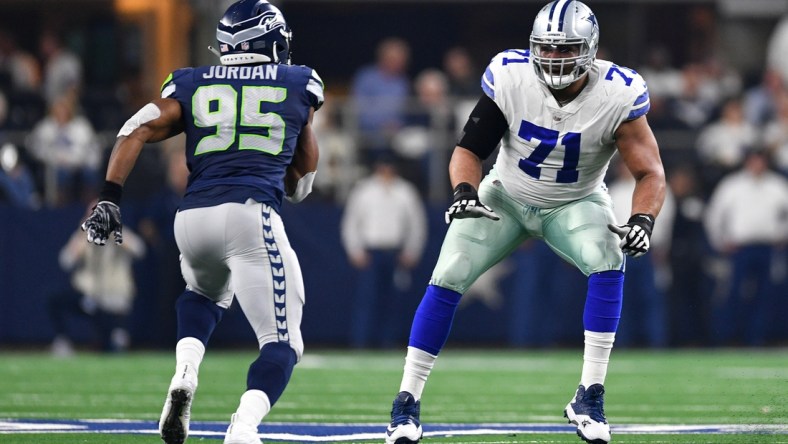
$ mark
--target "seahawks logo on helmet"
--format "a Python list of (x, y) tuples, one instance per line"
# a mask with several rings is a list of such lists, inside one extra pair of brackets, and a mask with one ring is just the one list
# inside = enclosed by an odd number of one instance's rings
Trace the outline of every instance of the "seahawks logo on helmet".
[(235, 65), (259, 63), (290, 63), (290, 43), (292, 34), (280, 10), (264, 0), (241, 0), (230, 6), (218, 24), (216, 34), (219, 45), (221, 63), (225, 65)]

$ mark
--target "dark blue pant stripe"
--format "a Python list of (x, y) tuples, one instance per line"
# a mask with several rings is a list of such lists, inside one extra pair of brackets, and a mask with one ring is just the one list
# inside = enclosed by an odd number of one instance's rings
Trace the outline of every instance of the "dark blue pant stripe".
[(263, 203), (262, 207), (263, 235), (266, 249), (269, 259), (272, 276), (274, 301), (274, 312), (279, 341), (282, 342), (289, 342), (289, 336), (287, 324), (286, 307), (286, 284), (285, 269), (283, 260), (274, 237), (271, 221), (271, 207)]

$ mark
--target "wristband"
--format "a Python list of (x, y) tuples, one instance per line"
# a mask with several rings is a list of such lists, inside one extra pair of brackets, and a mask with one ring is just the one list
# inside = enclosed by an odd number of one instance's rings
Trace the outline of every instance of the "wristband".
[(115, 205), (119, 205), (122, 195), (122, 186), (114, 182), (109, 181), (105, 181), (103, 186), (99, 194), (99, 201), (108, 201), (114, 203)]
[(631, 216), (628, 221), (628, 225), (638, 225), (646, 231), (649, 236), (652, 234), (654, 223), (654, 218), (651, 214), (638, 213)]
[(470, 195), (474, 195), (478, 192), (472, 185), (466, 182), (461, 182), (454, 188), (453, 193), (455, 200), (460, 196)]

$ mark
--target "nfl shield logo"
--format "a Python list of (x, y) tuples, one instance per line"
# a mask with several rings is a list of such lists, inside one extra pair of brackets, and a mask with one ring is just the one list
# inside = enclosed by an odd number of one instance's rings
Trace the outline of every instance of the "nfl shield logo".
[(241, 45), (241, 49), (245, 51), (245, 50), (249, 50), (250, 47), (249, 42), (242, 42)]
[(222, 44), (221, 43), (220, 48), (222, 52), (225, 52), (229, 51), (229, 46), (226, 44)]

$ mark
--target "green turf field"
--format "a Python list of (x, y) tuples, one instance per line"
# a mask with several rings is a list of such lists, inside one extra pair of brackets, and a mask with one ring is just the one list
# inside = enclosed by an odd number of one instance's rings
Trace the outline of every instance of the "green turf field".
[[(606, 411), (616, 443), (788, 443), (788, 349), (763, 350), (655, 352), (615, 350), (606, 382)], [(561, 411), (576, 389), (581, 363), (581, 352), (446, 350), (438, 361), (422, 400), (422, 419), (426, 435), (423, 443), (580, 443), (571, 428), (551, 433), (505, 433), (484, 435), (440, 437), (429, 436), (430, 424), (459, 423), (564, 424)], [(8, 352), (0, 354), (0, 418), (18, 420), (97, 419), (157, 421), (175, 359), (170, 353), (135, 353), (119, 356), (82, 354), (70, 359), (54, 359), (45, 354)], [(398, 389), (404, 358), (404, 352), (336, 352), (309, 351), (296, 369), (289, 387), (259, 430), (265, 435), (265, 423), (357, 423), (380, 424), (381, 440), (354, 440), (354, 442), (381, 442), (392, 400)], [(192, 411), (192, 421), (228, 421), (245, 386), (246, 369), (255, 356), (249, 353), (209, 352), (202, 366), (200, 384)], [(156, 434), (6, 434), (0, 425), (0, 443), (160, 443)], [(738, 432), (719, 434), (664, 434), (616, 433), (616, 426), (636, 425), (736, 425), (747, 431), (770, 432), (762, 434)], [(219, 443), (222, 436), (190, 438), (189, 442)]]

